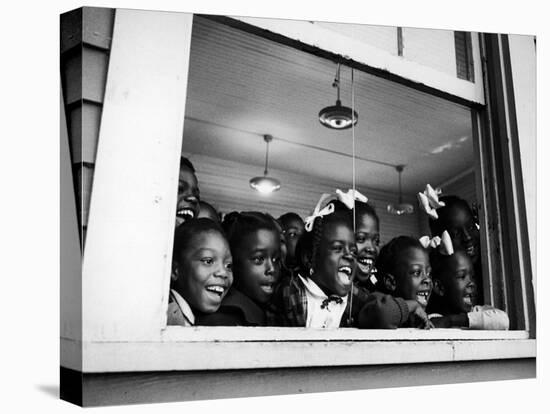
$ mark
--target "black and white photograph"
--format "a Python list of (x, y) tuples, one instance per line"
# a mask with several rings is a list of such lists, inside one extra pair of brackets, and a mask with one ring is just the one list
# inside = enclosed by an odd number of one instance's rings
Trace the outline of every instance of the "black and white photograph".
[[(538, 148), (539, 38), (536, 30), (525, 32), (464, 24), (430, 25), (400, 19), (368, 20), (364, 4), (358, 19), (303, 14), (243, 13), (189, 6), (148, 8), (104, 3), (58, 9), (58, 97), (59, 117), (59, 179), (58, 342), (58, 384), (40, 388), (65, 404), (85, 407), (233, 401), (226, 410), (242, 412), (237, 401), (287, 401), (280, 411), (293, 411), (295, 397), (319, 396), (356, 395), (346, 409), (363, 410), (360, 395), (381, 396), (392, 412), (391, 400), (406, 399), (427, 405), (439, 390), (449, 387), (452, 397), (437, 397), (440, 410), (452, 411), (464, 405), (477, 412), (465, 396), (474, 387), (486, 399), (506, 398), (505, 385), (540, 380), (540, 316), (537, 310), (537, 243), (540, 208)], [(482, 391), (489, 381), (501, 385)]]

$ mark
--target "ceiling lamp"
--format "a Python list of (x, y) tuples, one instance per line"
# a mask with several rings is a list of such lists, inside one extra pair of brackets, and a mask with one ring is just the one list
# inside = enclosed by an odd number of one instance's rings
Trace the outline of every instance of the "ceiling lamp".
[(342, 106), (340, 99), (340, 62), (337, 68), (336, 76), (332, 85), (332, 86), (337, 88), (337, 98), (336, 105), (323, 108), (319, 113), (319, 120), (321, 124), (329, 128), (334, 129), (341, 130), (350, 128), (353, 125), (357, 124), (358, 120), (358, 116), (357, 112), (348, 107)]
[(263, 176), (259, 176), (252, 178), (249, 182), (251, 187), (255, 190), (263, 194), (268, 194), (278, 190), (282, 187), (278, 179), (276, 179), (268, 176), (268, 152), (269, 144), (274, 138), (270, 135), (264, 135), (263, 138), (266, 143), (265, 167)]
[(402, 202), (402, 193), (401, 178), (401, 174), (404, 168), (404, 165), (399, 165), (395, 167), (398, 173), (399, 191), (399, 198), (397, 204), (388, 204), (387, 211), (391, 214), (401, 216), (399, 215), (410, 214), (414, 213), (414, 208), (412, 204)]

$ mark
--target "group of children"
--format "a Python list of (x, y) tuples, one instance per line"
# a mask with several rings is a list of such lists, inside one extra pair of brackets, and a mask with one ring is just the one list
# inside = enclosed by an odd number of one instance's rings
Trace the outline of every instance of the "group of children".
[(380, 248), (380, 222), (375, 210), (360, 193), (352, 190), (323, 195), (311, 215), (304, 220), (296, 213), (287, 213), (276, 219), (269, 214), (258, 212), (231, 212), (221, 220), (214, 208), (201, 200), (193, 165), (182, 157), (173, 256), (173, 266), (167, 324), (189, 326), (197, 325), (220, 326), (287, 326), (321, 328), (353, 327), (372, 329), (411, 327), (428, 329), (435, 327), (461, 327), (475, 329), (508, 329), (509, 321), (506, 312), (481, 304), (480, 283), (479, 229), (472, 211), (466, 202), (456, 197), (437, 197), (431, 187), (427, 207), (433, 239), (424, 236), (421, 240), (407, 236), (396, 237)]

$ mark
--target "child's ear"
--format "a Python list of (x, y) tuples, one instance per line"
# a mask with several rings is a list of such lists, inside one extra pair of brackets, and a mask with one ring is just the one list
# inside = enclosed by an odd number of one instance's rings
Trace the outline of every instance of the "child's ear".
[(177, 281), (179, 276), (178, 263), (175, 261), (173, 261), (172, 264), (171, 281), (172, 283)]
[(382, 281), (383, 285), (387, 292), (394, 292), (396, 289), (396, 285), (395, 278), (392, 274), (388, 273), (383, 273), (382, 276)]
[(444, 286), (443, 285), (439, 279), (433, 279), (433, 292), (438, 295), (440, 296), (444, 296), (445, 292)]

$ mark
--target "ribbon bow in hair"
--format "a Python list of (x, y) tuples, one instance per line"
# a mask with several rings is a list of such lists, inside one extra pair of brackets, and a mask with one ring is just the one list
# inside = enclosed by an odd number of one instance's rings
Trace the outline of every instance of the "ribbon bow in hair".
[(324, 204), (329, 200), (334, 197), (330, 194), (326, 194), (326, 193), (321, 196), (312, 214), (305, 219), (304, 226), (306, 231), (309, 232), (313, 229), (313, 225), (316, 218), (325, 216), (330, 214), (334, 212), (334, 205), (330, 204), (322, 208), (320, 207)]
[(338, 199), (343, 203), (350, 209), (354, 209), (354, 200), (360, 201), (367, 204), (368, 198), (362, 194), (358, 190), (350, 189), (345, 193), (339, 189), (336, 189), (336, 194)]
[(330, 302), (334, 302), (337, 304), (341, 304), (343, 301), (342, 297), (341, 297), (337, 295), (330, 295), (330, 296), (323, 300), (322, 304), (321, 305), (321, 309), (327, 308)]
[(439, 248), (440, 253), (447, 255), (451, 255), (454, 253), (454, 249), (452, 243), (449, 233), (445, 230), (440, 237), (436, 236), (430, 239), (430, 236), (424, 236), (419, 239), (420, 242), (424, 248)]
[(428, 183), (423, 193), (418, 192), (417, 196), (420, 206), (432, 219), (438, 219), (438, 215), (436, 209), (445, 206), (445, 203), (439, 200), (438, 198), (442, 191), (439, 189), (434, 190)]

